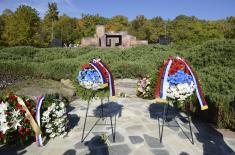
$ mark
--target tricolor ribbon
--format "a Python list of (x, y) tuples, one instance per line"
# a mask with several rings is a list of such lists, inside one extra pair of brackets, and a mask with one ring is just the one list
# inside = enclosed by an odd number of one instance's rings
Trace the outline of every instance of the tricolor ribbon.
[[(164, 62), (164, 63), (160, 69), (160, 71), (157, 85), (156, 92), (156, 101), (162, 102), (166, 102), (166, 86), (169, 70), (171, 66), (173, 60), (174, 59), (170, 58), (168, 60)], [(193, 79), (193, 81), (196, 86), (196, 91), (197, 97), (199, 101), (201, 107), (201, 111), (202, 110), (208, 109), (208, 107), (203, 94), (199, 81), (196, 76), (196, 75), (193, 70), (191, 66), (185, 60), (178, 57), (175, 58), (177, 59), (184, 63), (187, 68), (189, 71)]]
[(113, 97), (115, 96), (115, 89), (113, 76), (111, 71), (107, 65), (100, 60), (101, 61), (96, 62), (99, 63), (103, 68), (104, 66), (104, 68), (108, 74), (109, 78), (108, 81), (109, 79), (109, 84), (110, 96)]
[(103, 75), (101, 71), (97, 65), (95, 64), (97, 63), (92, 62), (90, 63), (89, 63), (98, 73), (101, 79), (103, 84), (106, 83), (106, 80)]
[[(111, 97), (115, 97), (115, 93), (114, 80), (112, 73), (108, 66), (103, 62), (102, 63), (101, 59), (93, 59), (90, 64), (98, 73), (99, 75), (102, 79), (103, 83), (107, 83), (108, 81), (109, 85), (110, 95)], [(108, 74), (108, 79), (105, 79), (105, 78), (100, 68), (101, 66)]]
[[(40, 96), (40, 98), (39, 96), (37, 100), (36, 111), (36, 120), (39, 127), (40, 129), (41, 124), (40, 119), (41, 121), (40, 114), (41, 108), (44, 98), (44, 96)], [(37, 134), (35, 135), (36, 139), (36, 142), (38, 146), (43, 146), (42, 141), (42, 139), (41, 134)]]
[(201, 110), (205, 110), (209, 108), (208, 107), (204, 97), (204, 95), (201, 88), (199, 81), (197, 77), (189, 63), (188, 64), (185, 60), (178, 57), (176, 58), (181, 61), (185, 64), (187, 68), (190, 72), (191, 76), (192, 75), (194, 83), (196, 86), (196, 91), (197, 97), (199, 101), (201, 108)]

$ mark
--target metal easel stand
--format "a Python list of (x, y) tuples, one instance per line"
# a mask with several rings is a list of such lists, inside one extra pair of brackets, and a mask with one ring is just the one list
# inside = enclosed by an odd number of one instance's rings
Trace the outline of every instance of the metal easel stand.
[[(170, 117), (174, 118), (175, 122), (179, 125), (177, 126), (173, 126), (176, 127), (180, 127), (185, 136), (187, 137), (192, 144), (194, 144), (193, 133), (192, 135), (191, 119), (189, 111), (189, 109), (187, 106), (187, 110), (186, 115), (188, 116), (177, 116), (174, 114)], [(162, 120), (163, 118), (162, 122), (162, 126), (160, 123), (160, 118), (158, 117), (159, 130), (160, 142), (162, 143), (163, 134), (164, 126), (168, 126), (166, 124), (169, 113), (169, 102), (164, 105), (164, 110)], [(176, 118), (183, 118), (187, 119), (189, 125), (191, 137), (191, 140), (188, 136), (184, 131), (180, 125), (177, 121)]]
[[(116, 125), (116, 115), (114, 115), (114, 124), (113, 122), (113, 118), (111, 114), (110, 115), (109, 117), (108, 114), (104, 115), (104, 111), (102, 110), (104, 110), (103, 105), (103, 99), (101, 99), (101, 114), (95, 123), (91, 128), (85, 136), (85, 132), (87, 120), (88, 117), (98, 117), (96, 116), (92, 116), (88, 115), (88, 113), (90, 105), (90, 101), (88, 101), (88, 103), (86, 111), (85, 119), (83, 127), (82, 137), (81, 142), (85, 142), (84, 141), (90, 133), (94, 128), (97, 125), (104, 125), (102, 126), (110, 125), (112, 132), (113, 143), (114, 141), (115, 143), (115, 139)], [(110, 124), (99, 124), (100, 119), (101, 120), (105, 120), (108, 116), (110, 119)], [(108, 100), (109, 102), (109, 99)]]

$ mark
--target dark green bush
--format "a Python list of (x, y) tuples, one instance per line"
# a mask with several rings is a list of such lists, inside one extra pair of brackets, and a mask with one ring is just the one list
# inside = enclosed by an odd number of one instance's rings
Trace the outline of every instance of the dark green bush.
[(235, 115), (230, 103), (234, 101), (235, 93), (235, 84), (234, 86), (235, 80), (235, 40), (217, 40), (213, 41), (210, 41), (200, 46), (195, 47), (185, 52), (184, 55), (187, 59), (193, 66), (194, 69), (197, 73), (201, 83), (203, 91), (206, 97), (206, 100), (210, 108), (207, 111), (198, 113), (204, 118), (214, 122), (220, 128), (224, 127), (226, 128), (235, 129)]

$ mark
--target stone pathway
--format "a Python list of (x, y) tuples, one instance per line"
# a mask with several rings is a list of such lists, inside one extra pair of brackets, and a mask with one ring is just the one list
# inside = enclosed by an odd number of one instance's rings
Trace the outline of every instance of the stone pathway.
[[(63, 138), (56, 138), (49, 141), (44, 147), (37, 147), (35, 143), (33, 143), (29, 146), (21, 150), (7, 149), (0, 148), (1, 154), (7, 153), (8, 154), (24, 154), (45, 155), (60, 154), (71, 155), (75, 154), (82, 155), (88, 154), (95, 155), (141, 155), (145, 154), (152, 155), (157, 155), (182, 154), (180, 155), (193, 154), (197, 155), (204, 154), (216, 154), (220, 155), (225, 154), (234, 154), (233, 150), (235, 150), (235, 139), (224, 137), (217, 131), (212, 128), (207, 124), (200, 122), (193, 122), (193, 128), (195, 143), (193, 146), (183, 132), (189, 135), (189, 128), (180, 120), (176, 120), (181, 124), (183, 131), (178, 127), (174, 127), (178, 125), (172, 120), (168, 122), (171, 127), (164, 127), (163, 143), (160, 143), (159, 139), (158, 122), (156, 118), (161, 115), (162, 109), (162, 105), (160, 104), (153, 103), (149, 100), (145, 100), (137, 98), (118, 98), (116, 102), (108, 103), (104, 103), (104, 113), (105, 115), (111, 112), (111, 116), (117, 116), (116, 139), (116, 143), (113, 142), (111, 129), (109, 125), (105, 126), (101, 126), (97, 125), (88, 136), (85, 141), (81, 144), (81, 138), (86, 108), (86, 102), (80, 100), (76, 100), (71, 103), (70, 113), (71, 125), (72, 128), (67, 137)], [(89, 115), (99, 116), (100, 114), (97, 107), (101, 104), (99, 100), (96, 100), (91, 103), (91, 107), (89, 111)], [(88, 118), (86, 131), (87, 133), (97, 119), (95, 116), (91, 118)], [(101, 143), (101, 138), (102, 134), (108, 136), (106, 143)], [(109, 116), (105, 119), (99, 123), (110, 123)]]
[[(82, 144), (81, 142), (83, 126), (87, 103), (84, 101), (77, 99), (72, 102), (69, 109), (71, 130), (66, 138), (57, 138), (44, 142), (45, 146), (39, 147), (34, 143), (24, 148), (20, 148), (0, 146), (0, 154), (15, 155), (13, 154), (38, 155), (84, 155), (88, 154), (93, 155), (180, 155), (227, 155), (233, 155), (235, 150), (235, 138), (224, 136), (219, 132), (206, 123), (194, 121), (192, 127), (195, 144), (193, 145), (185, 135), (190, 136), (189, 128), (186, 121), (178, 119), (177, 120), (181, 127), (181, 129), (173, 119), (168, 119), (168, 126), (164, 127), (163, 143), (159, 141), (158, 118), (162, 116), (163, 109), (163, 105), (154, 103), (150, 100), (146, 100), (134, 97), (127, 98), (119, 98), (114, 102), (109, 102), (105, 99), (104, 106), (104, 115), (109, 116), (102, 120), (98, 123), (107, 124), (106, 126), (97, 125), (86, 138)], [(97, 116), (88, 118), (87, 123), (86, 134), (100, 116), (100, 100), (93, 100), (89, 110), (89, 115)], [(110, 125), (110, 117), (114, 119), (116, 115), (116, 141), (113, 143), (112, 133)], [(125, 93), (134, 94), (135, 88)], [(107, 137), (106, 143), (102, 143), (102, 137)], [(121, 83), (120, 86), (125, 87)]]

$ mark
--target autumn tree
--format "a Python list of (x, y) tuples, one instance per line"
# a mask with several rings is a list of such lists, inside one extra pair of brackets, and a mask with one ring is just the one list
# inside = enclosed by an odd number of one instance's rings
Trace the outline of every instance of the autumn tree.
[(126, 16), (118, 15), (113, 17), (107, 22), (106, 27), (107, 30), (118, 31), (123, 31), (128, 30), (129, 22), (127, 17)]

